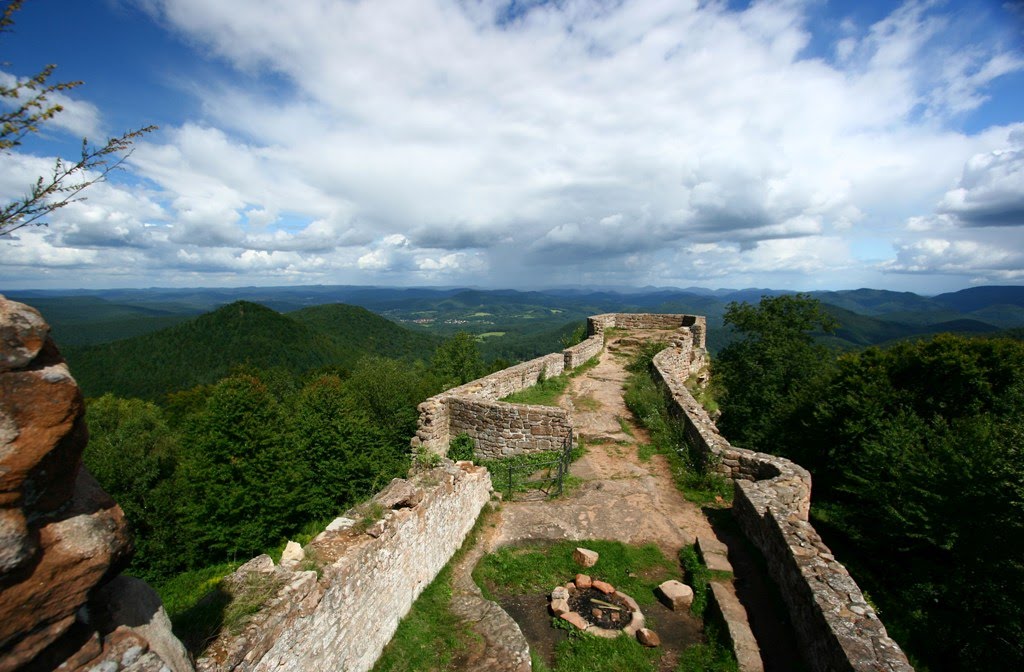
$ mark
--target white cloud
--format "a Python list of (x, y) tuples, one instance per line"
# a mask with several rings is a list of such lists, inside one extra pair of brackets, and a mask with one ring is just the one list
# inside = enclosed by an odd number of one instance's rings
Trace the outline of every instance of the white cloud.
[[(270, 0), (138, 0), (160, 20), (243, 74), (236, 79), (190, 83), (202, 106), (193, 119), (141, 144), (130, 164), (145, 186), (121, 190), (136, 196), (133, 208), (117, 201), (118, 189), (97, 193), (87, 208), (68, 213), (66, 233), (47, 240), (76, 249), (131, 248), (158, 267), (297, 274), (322, 280), (474, 278), (483, 285), (599, 276), (657, 282), (659, 278), (752, 278), (761, 273), (784, 273), (795, 282), (847, 282), (853, 263), (849, 250), (858, 239), (890, 238), (901, 221), (908, 255), (917, 235), (937, 236), (951, 217), (975, 225), (988, 209), (1012, 206), (1020, 195), (1020, 149), (1007, 148), (1008, 128), (969, 135), (955, 130), (960, 115), (983, 104), (992, 81), (1023, 66), (1020, 55), (996, 41), (963, 43), (958, 28), (935, 3), (909, 2), (872, 27), (844, 21), (830, 50), (836, 61), (803, 57), (810, 40), (803, 2), (758, 2), (739, 13), (720, 3), (665, 1), (541, 3), (503, 23), (507, 3), (496, 0), (379, 0), (372, 2), (294, 1), (285, 9)], [(272, 74), (274, 94), (248, 84)], [(687, 275), (673, 265), (699, 251)], [(913, 264), (895, 259), (888, 271)]]
[[(60, 91), (54, 91), (46, 94), (45, 107), (58, 106), (63, 109), (46, 122), (46, 126), (52, 126), (82, 138), (87, 137), (95, 141), (103, 135), (101, 127), (101, 114), (94, 104), (81, 100)], [(0, 86), (10, 90), (20, 81), (26, 81), (5, 71), (0, 71)], [(2, 101), (4, 106), (11, 107), (16, 99), (20, 103), (26, 102), (34, 96), (36, 92), (24, 87), (19, 98)], [(51, 76), (50, 85), (60, 81), (56, 76), (59, 72)]]
[(972, 156), (964, 166), (962, 175), (956, 188), (946, 193), (938, 207), (940, 213), (953, 216), (962, 224), (968, 226), (1024, 226), (1024, 124), (1010, 134), (1008, 147)]

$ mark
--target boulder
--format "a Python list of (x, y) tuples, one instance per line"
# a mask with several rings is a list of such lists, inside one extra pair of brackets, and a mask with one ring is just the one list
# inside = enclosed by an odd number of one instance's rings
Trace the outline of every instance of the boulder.
[(689, 608), (693, 601), (693, 592), (692, 588), (676, 580), (670, 580), (659, 585), (656, 591), (659, 598), (665, 605), (674, 611), (678, 611)]
[(579, 547), (574, 550), (573, 555), (574, 562), (580, 566), (586, 568), (594, 566), (599, 561), (599, 554), (595, 551)]
[(37, 355), (47, 340), (50, 329), (38, 311), (30, 306), (9, 300), (0, 294), (0, 372), (26, 367)]

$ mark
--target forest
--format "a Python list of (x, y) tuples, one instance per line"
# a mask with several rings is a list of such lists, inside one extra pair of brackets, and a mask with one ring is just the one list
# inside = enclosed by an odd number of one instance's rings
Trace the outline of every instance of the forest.
[(833, 331), (836, 323), (814, 298), (799, 296), (764, 297), (759, 304), (733, 303), (724, 316), (739, 337), (713, 361), (715, 388), (721, 407), (720, 429), (736, 445), (782, 455), (799, 463), (813, 474), (811, 521), (876, 605), (891, 635), (907, 649), (918, 670), (1024, 669), (1024, 490), (1024, 343), (1006, 338), (968, 337), (946, 334), (840, 354), (813, 337)]
[[(876, 605), (892, 635), (908, 650), (919, 670), (976, 670), (1022, 666), (1024, 563), (1024, 343), (990, 335), (921, 334), (880, 347), (856, 349), (836, 343), (836, 309), (805, 295), (779, 295), (729, 303), (722, 313), (728, 342), (713, 358), (712, 391), (722, 409), (720, 428), (735, 444), (791, 457), (813, 473), (813, 522)], [(86, 393), (91, 439), (84, 458), (89, 468), (122, 506), (136, 533), (136, 554), (130, 571), (156, 584), (174, 613), (179, 591), (193, 591), (206, 578), (262, 552), (277, 552), (287, 538), (306, 541), (336, 516), (374, 493), (410, 466), (409, 440), (416, 428), (417, 404), (435, 393), (510, 364), (513, 359), (483, 355), (487, 340), (464, 332), (446, 338), (405, 328), (363, 309), (334, 303), (285, 313), (242, 300), (165, 329), (116, 342), (67, 348), (69, 362)], [(524, 357), (559, 349), (583, 337), (579, 322), (570, 322), (524, 339)]]

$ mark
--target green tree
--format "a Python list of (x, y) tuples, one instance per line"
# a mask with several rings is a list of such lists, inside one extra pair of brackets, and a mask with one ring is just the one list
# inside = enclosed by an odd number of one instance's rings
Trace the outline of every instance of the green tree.
[(288, 426), (291, 459), (302, 466), (303, 481), (300, 507), (308, 521), (339, 515), (348, 507), (379, 490), (393, 478), (403, 476), (408, 470), (408, 434), (396, 441), (387, 427), (376, 426), (365, 409), (353, 403), (342, 381), (335, 375), (324, 375), (309, 382), (299, 393), (294, 403)]
[(466, 383), (479, 377), (483, 373), (484, 367), (476, 338), (471, 334), (464, 332), (459, 332), (439, 346), (435, 352), (431, 362), (431, 368), (443, 390)]
[(131, 566), (134, 572), (150, 578), (165, 577), (180, 566), (175, 536), (177, 527), (176, 498), (173, 478), (177, 460), (177, 437), (168, 427), (161, 409), (152, 403), (105, 395), (88, 403), (87, 414), (90, 438), (83, 455), (84, 463), (104, 488), (122, 508), (134, 531), (136, 553)]
[(182, 513), (186, 526), (190, 566), (260, 553), (273, 546), (291, 529), (297, 527), (301, 517), (295, 506), (300, 472), (287, 450), (281, 431), (284, 422), (279, 405), (260, 380), (247, 374), (223, 379), (211, 388), (205, 407), (189, 420), (183, 439), (179, 478), (183, 493)]
[(346, 394), (351, 398), (353, 407), (361, 409), (376, 428), (396, 444), (406, 443), (416, 430), (418, 414), (417, 406), (433, 392), (422, 363), (413, 365), (395, 360), (377, 356), (369, 356), (360, 359), (345, 383)]
[(869, 572), (872, 593), (880, 599), (893, 629), (935, 669), (987, 670), (1024, 668), (1024, 653), (1020, 648), (1024, 624), (1019, 607), (1024, 594), (1024, 343), (997, 339), (972, 339), (946, 334), (931, 339), (841, 356), (832, 375), (819, 384), (796, 413), (802, 420), (800, 433), (791, 438), (804, 447), (804, 464), (815, 478), (815, 515), (842, 534)]
[(782, 433), (802, 395), (831, 358), (826, 348), (813, 341), (814, 332), (831, 332), (836, 326), (834, 320), (824, 312), (818, 301), (802, 294), (762, 298), (758, 306), (733, 302), (726, 307), (724, 322), (739, 334), (739, 338), (724, 348), (714, 362), (714, 372), (725, 390), (720, 401), (723, 414), (719, 424), (728, 438), (745, 447), (769, 451)]

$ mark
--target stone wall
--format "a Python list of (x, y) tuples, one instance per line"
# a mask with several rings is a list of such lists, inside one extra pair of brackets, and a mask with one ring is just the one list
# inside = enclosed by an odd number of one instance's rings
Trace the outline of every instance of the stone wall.
[[(559, 375), (566, 369), (567, 362), (576, 361), (582, 354), (593, 350), (593, 342), (582, 348), (551, 354), (510, 367), (431, 397), (419, 405), (419, 418), (417, 432), (411, 443), (414, 450), (423, 449), (446, 456), (450, 440), (464, 431), (477, 438), (478, 434), (489, 442), (488, 451), (497, 446), (503, 431), (507, 440), (517, 445), (520, 453), (548, 450), (547, 429), (565, 427), (565, 434), (559, 437), (558, 446), (567, 435), (571, 422), (565, 409), (552, 408), (543, 418), (546, 428), (537, 434), (521, 431), (522, 419), (531, 414), (512, 404), (490, 403), (535, 385), (542, 375), (547, 378)], [(476, 416), (470, 408), (486, 411)], [(557, 422), (550, 418), (551, 413), (561, 417)], [(532, 444), (529, 439), (536, 435), (539, 439)], [(514, 453), (502, 451), (505, 456)]]
[[(268, 555), (252, 560), (227, 579), (228, 584), (243, 582), (252, 574), (277, 581), (281, 588), (238, 636), (222, 635), (196, 664), (201, 672), (255, 671), (262, 672), (360, 672), (369, 671), (420, 593), (437, 575), (461, 545), (491, 494), (490, 476), (484, 468), (444, 461), (440, 467), (411, 476), (408, 481), (397, 479), (374, 499), (387, 511), (381, 520), (363, 530), (356, 522), (357, 514), (336, 520), (304, 550), (305, 563), (294, 559), (276, 568)], [(321, 567), (321, 577), (307, 568), (312, 564)]]
[(561, 450), (572, 429), (572, 424), (567, 410), (557, 407), (517, 404), (466, 397), (453, 396), (448, 399), (449, 425), (452, 437), (464, 432), (474, 439), (476, 456), (481, 459), (491, 459), (542, 451)]
[(811, 489), (811, 475), (797, 464), (780, 457), (734, 447), (718, 432), (715, 424), (682, 383), (690, 373), (691, 360), (681, 348), (670, 347), (655, 356), (653, 366), (670, 398), (686, 422), (688, 438), (706, 455), (712, 469), (734, 480), (735, 490), (733, 512), (745, 534), (765, 556), (770, 575), (779, 587), (789, 612), (806, 660), (815, 671), (875, 671), (908, 672), (913, 669), (901, 649), (888, 635), (883, 625), (844, 566), (838, 562), (808, 521)]
[(706, 349), (706, 318), (703, 316), (680, 314), (631, 313), (612, 313), (588, 317), (588, 334), (592, 335), (603, 334), (604, 330), (612, 327), (630, 330), (643, 329), (655, 329), (662, 330), (688, 327), (692, 334), (694, 348)]
[(604, 340), (602, 336), (596, 334), (586, 339), (580, 343), (564, 350), (564, 369), (571, 370), (583, 364), (600, 353), (603, 348)]

